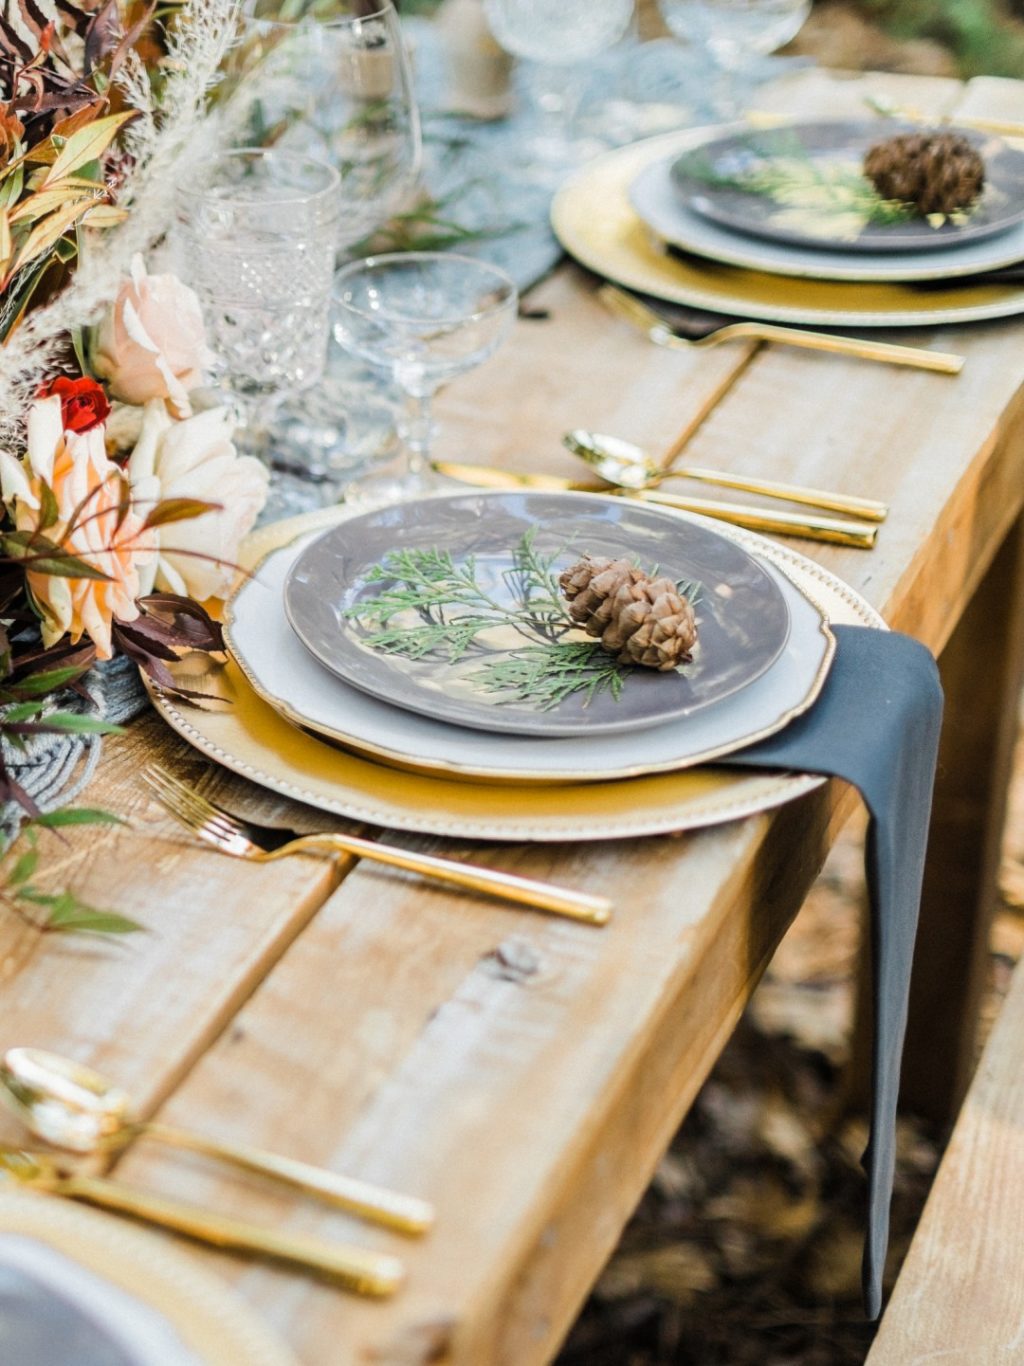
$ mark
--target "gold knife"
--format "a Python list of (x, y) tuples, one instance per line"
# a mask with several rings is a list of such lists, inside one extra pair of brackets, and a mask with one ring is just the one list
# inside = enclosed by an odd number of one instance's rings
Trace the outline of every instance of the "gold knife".
[(505, 490), (524, 489), (599, 493), (628, 498), (692, 512), (762, 533), (791, 536), (827, 543), (869, 549), (875, 545), (878, 527), (870, 524), (827, 517), (775, 511), (767, 512), (752, 506), (687, 497), (658, 491), (614, 489), (605, 484), (581, 482), (546, 474), (520, 473), (479, 465), (434, 460), (432, 467), (436, 472), (454, 480), (479, 487)]

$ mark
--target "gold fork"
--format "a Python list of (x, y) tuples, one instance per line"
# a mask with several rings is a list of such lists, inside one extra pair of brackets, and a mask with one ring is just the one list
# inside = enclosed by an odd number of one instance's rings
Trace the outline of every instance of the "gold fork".
[(301, 834), (291, 829), (263, 825), (235, 816), (180, 782), (159, 765), (152, 765), (142, 773), (142, 780), (159, 801), (183, 825), (202, 840), (228, 855), (267, 863), (297, 853), (352, 854), (473, 890), (596, 925), (605, 925), (611, 917), (611, 903), (607, 898), (569, 890), (520, 876), (424, 854), (342, 833)]
[(863, 340), (752, 321), (738, 321), (711, 328), (702, 335), (690, 338), (678, 334), (660, 315), (641, 300), (611, 285), (602, 285), (597, 292), (597, 297), (608, 310), (646, 334), (650, 341), (662, 347), (684, 350), (704, 348), (734, 340), (755, 340), (783, 344), (805, 349), (849, 355), (862, 359), (956, 375), (964, 368), (964, 358), (959, 355), (889, 343)]
[(7, 1180), (46, 1194), (79, 1200), (163, 1227), (227, 1251), (272, 1258), (326, 1275), (351, 1291), (376, 1298), (392, 1295), (404, 1281), (404, 1264), (392, 1255), (357, 1246), (330, 1243), (320, 1239), (225, 1216), (113, 1180), (68, 1172), (51, 1156), (0, 1146), (0, 1190)]

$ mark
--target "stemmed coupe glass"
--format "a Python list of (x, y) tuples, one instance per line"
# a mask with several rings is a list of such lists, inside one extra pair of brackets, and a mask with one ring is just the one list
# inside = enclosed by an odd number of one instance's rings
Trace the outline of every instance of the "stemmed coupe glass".
[(550, 173), (579, 161), (587, 148), (572, 136), (572, 123), (585, 83), (585, 63), (619, 40), (628, 30), (633, 11), (633, 0), (484, 0), (485, 14), (496, 39), (508, 52), (536, 63), (534, 89), (541, 118), (539, 130), (527, 149)]
[(810, 14), (811, 0), (658, 0), (659, 10), (674, 37), (707, 53), (719, 74), (714, 103), (716, 112), (726, 118), (734, 118), (742, 111), (736, 80), (756, 57), (768, 55), (794, 38)]
[(446, 252), (402, 252), (367, 258), (344, 267), (335, 278), (334, 333), (341, 346), (367, 362), (386, 369), (405, 397), (404, 450), (386, 469), (372, 472), (347, 487), (346, 500), (371, 506), (398, 501), (431, 491), (437, 484), (428, 462), (434, 429), (431, 412), (433, 396), (443, 385), (487, 359), (507, 336), (516, 316), (518, 297), (514, 282), (500, 269), (477, 259)]
[[(181, 194), (172, 239), (184, 275), (198, 294), (214, 359), (214, 376), (240, 421), (235, 444), (284, 470), (308, 457), (302, 451), (289, 452), (286, 434), (273, 432), (274, 414), (284, 398), (315, 385), (324, 373), (330, 329), (330, 302), (340, 204), (339, 175), (332, 167), (306, 155), (262, 149), (239, 149), (222, 154), (208, 168), (202, 187)], [(274, 509), (282, 514), (295, 509), (278, 488)]]

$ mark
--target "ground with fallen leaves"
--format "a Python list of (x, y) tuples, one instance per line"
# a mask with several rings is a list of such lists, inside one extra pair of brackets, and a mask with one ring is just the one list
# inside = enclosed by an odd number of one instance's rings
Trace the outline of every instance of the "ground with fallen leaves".
[[(865, 1360), (873, 1332), (860, 1315), (863, 1176), (858, 1162), (867, 1136), (862, 1118), (842, 1112), (842, 1076), (849, 1049), (863, 898), (863, 822), (856, 819), (845, 832), (756, 993), (738, 1029), (698, 1097), (558, 1358), (557, 1366), (857, 1366)], [(986, 1035), (1024, 948), (1024, 739), (1018, 745), (1001, 880), (1002, 904), (992, 932), (989, 986), (981, 1035)], [(886, 1277), (891, 1285), (906, 1253), (941, 1154), (944, 1135), (905, 1115), (899, 1127), (891, 1252)]]

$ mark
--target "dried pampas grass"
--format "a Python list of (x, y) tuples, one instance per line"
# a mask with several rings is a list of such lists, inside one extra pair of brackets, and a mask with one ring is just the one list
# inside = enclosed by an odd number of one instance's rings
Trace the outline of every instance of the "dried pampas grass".
[(59, 364), (68, 333), (93, 324), (118, 291), (134, 253), (148, 251), (166, 231), (171, 220), (175, 195), (225, 139), (224, 113), (208, 109), (208, 95), (218, 78), (218, 70), (236, 32), (241, 0), (189, 0), (169, 37), (161, 95), (158, 103), (148, 71), (133, 53), (116, 77), (129, 104), (139, 115), (125, 130), (121, 138), (131, 169), (117, 200), (130, 214), (121, 226), (92, 234), (66, 289), (47, 304), (30, 312), (0, 350), (0, 442), (17, 441), (26, 407), (41, 384)]

